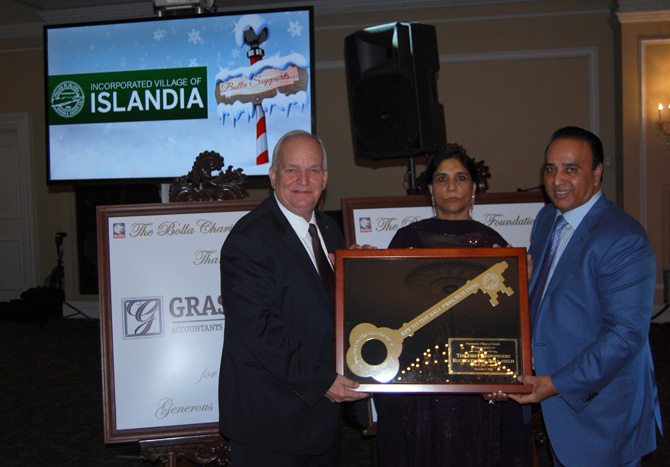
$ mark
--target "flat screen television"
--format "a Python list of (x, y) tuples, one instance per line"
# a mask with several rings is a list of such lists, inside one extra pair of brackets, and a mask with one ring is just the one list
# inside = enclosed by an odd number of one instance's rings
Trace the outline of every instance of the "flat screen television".
[(267, 176), (273, 149), (279, 136), (297, 128), (315, 133), (313, 54), (313, 12), (311, 6), (184, 17), (157, 18), (88, 24), (53, 25), (44, 27), (47, 163), (48, 184), (141, 183), (168, 183), (191, 170), (196, 157), (203, 151), (217, 151), (224, 159), (224, 167), (240, 168), (251, 178)]

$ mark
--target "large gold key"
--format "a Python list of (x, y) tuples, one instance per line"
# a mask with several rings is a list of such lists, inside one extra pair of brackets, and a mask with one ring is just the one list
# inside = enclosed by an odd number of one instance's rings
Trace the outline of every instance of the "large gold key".
[[(402, 342), (406, 337), (410, 337), (418, 330), (470, 295), (480, 290), (489, 295), (491, 306), (498, 306), (498, 293), (503, 292), (510, 296), (515, 292), (504, 284), (504, 278), (502, 274), (508, 267), (507, 261), (502, 261), (491, 267), (439, 302), (429, 308), (413, 320), (403, 324), (400, 329), (379, 328), (370, 323), (360, 323), (352, 329), (349, 335), (350, 346), (347, 352), (346, 361), (349, 368), (356, 375), (362, 377), (371, 377), (382, 383), (386, 383), (395, 377), (399, 370), (399, 358), (402, 351)], [(385, 345), (387, 353), (385, 360), (381, 363), (376, 365), (370, 364), (364, 360), (361, 351), (364, 344), (371, 340), (378, 340)]]

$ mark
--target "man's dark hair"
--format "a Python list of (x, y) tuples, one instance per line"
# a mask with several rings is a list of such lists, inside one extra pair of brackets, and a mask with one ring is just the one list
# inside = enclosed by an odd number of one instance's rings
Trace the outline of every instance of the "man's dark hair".
[(603, 163), (604, 155), (602, 143), (598, 136), (591, 132), (582, 128), (571, 126), (566, 126), (555, 131), (552, 136), (550, 141), (545, 150), (545, 161), (546, 159), (547, 151), (553, 142), (560, 139), (570, 139), (583, 141), (589, 144), (592, 154), (592, 170), (596, 169), (598, 165)]
[(472, 180), (476, 184), (478, 184), (478, 172), (475, 164), (472, 158), (467, 155), (467, 151), (461, 146), (454, 143), (450, 143), (445, 146), (445, 148), (440, 150), (432, 159), (426, 169), (425, 182), (427, 185), (433, 183), (433, 179), (440, 164), (444, 161), (453, 158), (459, 160), (468, 172)]

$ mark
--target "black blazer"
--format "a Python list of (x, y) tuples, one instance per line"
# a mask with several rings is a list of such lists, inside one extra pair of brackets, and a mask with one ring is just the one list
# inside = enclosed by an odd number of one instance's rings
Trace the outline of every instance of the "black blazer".
[[(225, 318), (224, 341), (219, 386), (220, 432), (227, 438), (254, 448), (275, 452), (305, 455), (322, 454), (331, 447), (340, 428), (340, 407), (323, 396), (336, 379), (334, 344), (334, 309), (316, 269), (299, 238), (280, 210), (275, 197), (271, 196), (236, 223), (223, 245), (221, 253), (221, 286)], [(344, 240), (335, 221), (317, 210), (315, 218), (330, 253), (344, 246)]]

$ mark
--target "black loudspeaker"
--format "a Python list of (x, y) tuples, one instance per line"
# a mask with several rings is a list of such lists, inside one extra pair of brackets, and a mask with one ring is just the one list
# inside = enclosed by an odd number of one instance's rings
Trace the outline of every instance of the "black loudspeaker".
[(358, 31), (345, 38), (345, 57), (350, 110), (355, 153), (358, 158), (375, 160), (415, 156), (434, 152), (446, 144), (446, 133), (443, 107), (438, 101), (437, 95), (436, 74), (439, 69), (436, 33), (434, 26), (417, 23), (402, 23), (398, 22)]

